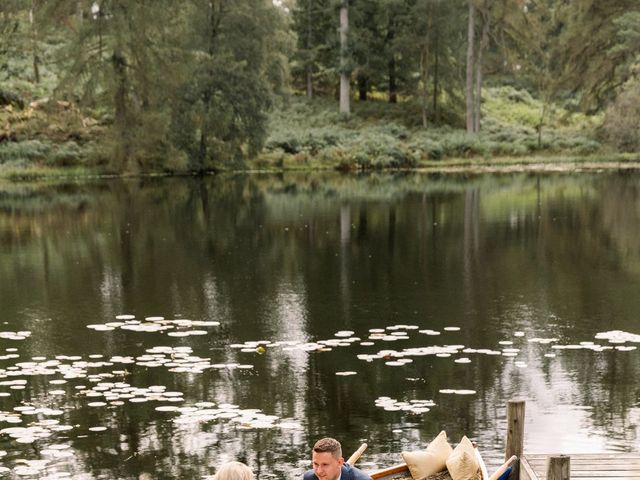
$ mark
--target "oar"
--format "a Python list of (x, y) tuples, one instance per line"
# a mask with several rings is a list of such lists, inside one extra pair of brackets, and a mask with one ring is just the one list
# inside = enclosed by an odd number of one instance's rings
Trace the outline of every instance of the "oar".
[(367, 447), (367, 443), (363, 443), (349, 458), (346, 463), (347, 463), (353, 466)]
[(495, 480), (499, 478), (509, 467), (514, 465), (518, 459), (517, 455), (513, 455), (502, 465), (499, 467), (497, 471), (492, 474), (489, 478), (489, 480)]

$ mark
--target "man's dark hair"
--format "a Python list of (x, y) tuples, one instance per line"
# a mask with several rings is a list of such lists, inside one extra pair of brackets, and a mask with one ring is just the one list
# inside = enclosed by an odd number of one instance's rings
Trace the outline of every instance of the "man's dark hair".
[(323, 453), (328, 452), (332, 454), (338, 460), (342, 455), (342, 450), (340, 442), (335, 439), (331, 438), (322, 438), (316, 442), (312, 450), (317, 453)]

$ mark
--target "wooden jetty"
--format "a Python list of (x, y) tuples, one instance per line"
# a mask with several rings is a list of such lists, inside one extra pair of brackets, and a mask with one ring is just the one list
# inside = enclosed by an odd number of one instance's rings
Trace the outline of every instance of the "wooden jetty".
[[(575, 480), (640, 480), (640, 453), (598, 453), (596, 454), (574, 454), (570, 456), (552, 456), (541, 454), (524, 454), (521, 464), (520, 476), (521, 480), (545, 480), (550, 479), (565, 480), (571, 478)], [(553, 470), (549, 476), (549, 469)]]
[(505, 459), (516, 454), (520, 460), (520, 465), (513, 472), (509, 480), (640, 480), (640, 453), (607, 453), (563, 455), (555, 453), (524, 453), (524, 424), (525, 402), (521, 400), (508, 401), (507, 408), (507, 420), (508, 426)]

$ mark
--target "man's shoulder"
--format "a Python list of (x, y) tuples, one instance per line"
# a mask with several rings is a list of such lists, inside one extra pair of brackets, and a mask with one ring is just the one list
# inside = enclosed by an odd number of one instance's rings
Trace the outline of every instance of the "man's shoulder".
[(313, 470), (309, 470), (305, 472), (303, 476), (303, 480), (318, 480)]
[(371, 480), (371, 477), (367, 474), (355, 467), (352, 467), (346, 463), (343, 468), (343, 473), (346, 473), (345, 478), (341, 478), (341, 480)]

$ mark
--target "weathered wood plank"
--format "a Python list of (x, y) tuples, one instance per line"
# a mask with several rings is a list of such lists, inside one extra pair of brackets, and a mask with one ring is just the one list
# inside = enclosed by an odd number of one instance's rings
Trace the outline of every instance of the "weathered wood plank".
[[(640, 471), (635, 470), (627, 471), (623, 470), (608, 472), (603, 472), (588, 470), (578, 470), (570, 469), (570, 478), (575, 478), (588, 476), (592, 476), (596, 475), (602, 478), (621, 478), (632, 476), (640, 476)], [(542, 474), (542, 473), (536, 470), (536, 472), (538, 479), (546, 478), (546, 474)]]
[[(640, 459), (640, 453), (632, 452), (623, 452), (619, 453), (609, 453), (587, 454), (567, 454), (573, 458), (588, 459), (631, 459)], [(551, 455), (557, 455), (562, 453), (560, 452), (552, 452), (550, 453), (525, 453), (524, 456), (529, 459), (546, 458)]]
[[(568, 455), (570, 459), (570, 478), (582, 480), (604, 480), (609, 478), (613, 480), (640, 480), (640, 453), (623, 452), (620, 453), (578, 454)], [(548, 458), (556, 454), (525, 454), (522, 460), (521, 474), (524, 480), (547, 480)]]
[(547, 463), (546, 474), (547, 479), (552, 480), (570, 480), (571, 476), (570, 475), (570, 457), (561, 455), (561, 456), (550, 456)]
[[(614, 465), (627, 465), (631, 466), (640, 465), (640, 459), (627, 459), (623, 458), (613, 459), (586, 459), (572, 456), (572, 461), (576, 461), (580, 465), (605, 465), (609, 466)], [(526, 457), (530, 464), (542, 464), (546, 462), (546, 458), (539, 458), (531, 459), (530, 457)]]
[[(593, 476), (581, 477), (576, 477), (581, 479), (579, 480), (601, 480), (606, 477), (599, 476), (597, 475), (591, 475)], [(615, 480), (621, 480), (621, 478), (624, 478), (624, 480), (640, 480), (640, 476), (637, 475), (626, 477), (620, 477)]]
[(520, 457), (523, 455), (524, 436), (525, 402), (522, 400), (510, 400), (507, 405), (507, 433), (505, 457), (505, 462), (513, 455)]
[[(594, 465), (595, 466), (605, 466), (609, 467), (619, 465), (625, 465), (631, 468), (637, 468), (638, 465), (640, 465), (640, 461), (636, 460), (631, 461), (619, 460), (621, 459), (615, 460), (612, 459), (610, 460), (603, 459), (599, 460), (584, 460), (576, 459), (577, 465), (584, 466)], [(544, 465), (546, 462), (546, 460), (534, 460), (528, 459), (531, 465)]]
[(537, 476), (535, 472), (528, 462), (526, 457), (522, 457), (520, 464), (520, 480), (538, 480)]
[[(622, 469), (629, 470), (636, 470), (640, 471), (640, 465), (627, 463), (611, 463), (607, 462), (597, 463), (586, 462), (582, 463), (576, 462), (576, 464), (572, 466), (577, 470), (595, 470), (599, 471), (618, 470)], [(546, 462), (528, 462), (536, 471), (545, 467)]]

